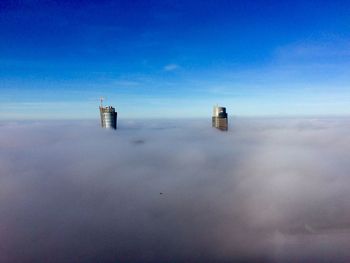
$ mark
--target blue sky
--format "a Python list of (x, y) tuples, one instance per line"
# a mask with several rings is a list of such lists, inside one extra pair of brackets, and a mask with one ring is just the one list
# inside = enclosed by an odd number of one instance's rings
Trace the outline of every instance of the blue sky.
[(0, 2), (0, 119), (85, 118), (98, 118), (99, 97), (106, 97), (106, 103), (116, 107), (120, 117), (127, 118), (162, 117), (210, 117), (212, 104), (226, 105), (230, 115), (243, 116), (350, 115), (350, 3), (346, 1), (168, 1), (62, 1), (6, 0)]

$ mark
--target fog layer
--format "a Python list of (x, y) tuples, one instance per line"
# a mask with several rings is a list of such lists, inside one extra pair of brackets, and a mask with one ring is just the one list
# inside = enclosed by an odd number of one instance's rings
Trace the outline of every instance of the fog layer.
[(344, 262), (350, 260), (350, 135), (350, 119), (238, 119), (231, 119), (229, 132), (221, 132), (210, 127), (210, 120), (176, 121), (137, 121), (121, 122), (119, 129), (115, 131), (101, 129), (98, 122), (16, 122), (0, 123), (0, 262), (107, 262), (285, 262)]

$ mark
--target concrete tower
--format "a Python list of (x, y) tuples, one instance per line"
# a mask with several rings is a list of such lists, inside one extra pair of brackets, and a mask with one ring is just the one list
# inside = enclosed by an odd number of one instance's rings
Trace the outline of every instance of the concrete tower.
[(116, 112), (114, 107), (110, 106), (108, 106), (104, 107), (102, 103), (103, 101), (102, 97), (101, 100), (101, 104), (99, 108), (100, 109), (100, 113), (101, 125), (103, 128), (117, 129), (117, 112)]
[(214, 106), (213, 111), (212, 123), (212, 127), (214, 127), (223, 131), (227, 131), (228, 129), (228, 120), (227, 116), (226, 109), (225, 107)]

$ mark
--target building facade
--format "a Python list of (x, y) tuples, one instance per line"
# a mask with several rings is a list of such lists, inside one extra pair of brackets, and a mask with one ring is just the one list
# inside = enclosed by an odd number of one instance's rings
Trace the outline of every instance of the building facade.
[(100, 106), (99, 109), (100, 109), (100, 113), (101, 125), (103, 128), (117, 129), (117, 113), (113, 107), (111, 106), (105, 106), (107, 107)]
[(218, 129), (223, 131), (227, 131), (228, 129), (228, 120), (227, 116), (226, 109), (225, 107), (214, 106), (213, 110), (212, 123), (212, 127), (214, 127)]

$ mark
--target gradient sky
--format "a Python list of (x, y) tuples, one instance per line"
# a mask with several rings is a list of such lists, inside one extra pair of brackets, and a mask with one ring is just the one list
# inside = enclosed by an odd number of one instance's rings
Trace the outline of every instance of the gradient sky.
[(126, 118), (145, 117), (203, 117), (211, 115), (211, 106), (218, 103), (227, 107), (229, 114), (239, 116), (272, 115), (350, 115), (350, 1), (344, 1), (181, 1), (129, 1), (69, 1), (1, 0), (0, 5), (0, 119), (73, 118), (98, 118), (99, 97), (106, 97), (106, 103), (116, 107), (120, 117)]

